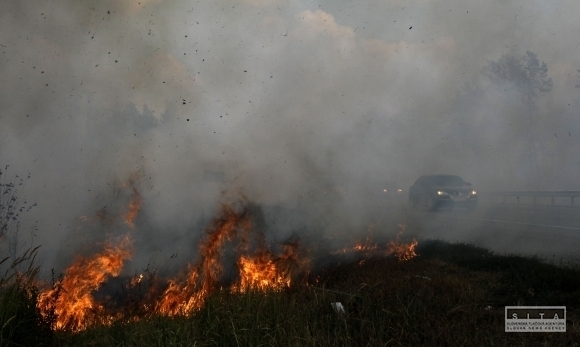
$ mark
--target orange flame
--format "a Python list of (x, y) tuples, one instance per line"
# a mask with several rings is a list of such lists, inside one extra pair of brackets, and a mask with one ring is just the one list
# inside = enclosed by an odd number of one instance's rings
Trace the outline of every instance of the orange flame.
[(379, 255), (383, 254), (395, 256), (401, 261), (409, 260), (417, 256), (415, 249), (418, 243), (415, 239), (409, 243), (401, 243), (400, 238), (406, 227), (404, 224), (399, 224), (399, 231), (395, 240), (389, 242), (386, 246), (386, 250), (373, 242), (372, 236), (374, 224), (370, 226), (369, 229), (370, 236), (366, 238), (365, 242), (358, 242), (351, 248), (344, 248), (330, 253), (333, 254), (344, 254), (352, 252), (358, 252), (370, 254), (375, 254)]
[(131, 240), (127, 235), (118, 246), (113, 246), (110, 242), (105, 244), (103, 251), (90, 258), (78, 257), (65, 272), (64, 277), (51, 288), (40, 293), (37, 306), (44, 317), (51, 315), (53, 309), (56, 319), (53, 329), (76, 331), (85, 329), (91, 323), (99, 319), (103, 309), (102, 305), (96, 303), (92, 295), (109, 276), (118, 276), (123, 266), (123, 262), (131, 257)]
[(125, 191), (130, 189), (131, 195), (127, 208), (122, 209), (120, 213), (118, 211), (117, 213), (109, 211), (106, 206), (101, 208), (95, 212), (93, 216), (81, 216), (77, 218), (84, 222), (92, 223), (95, 219), (103, 225), (107, 226), (111, 226), (121, 217), (125, 224), (134, 229), (134, 222), (140, 212), (142, 205), (142, 197), (136, 186), (142, 174), (139, 170), (131, 174), (128, 179), (124, 182), (119, 183), (119, 191), (115, 191), (117, 196), (120, 194), (121, 190)]
[(405, 231), (407, 225), (401, 224), (398, 225), (400, 230), (395, 241), (390, 241), (387, 246), (387, 254), (396, 256), (400, 261), (404, 261), (409, 260), (417, 256), (415, 249), (418, 243), (414, 238), (412, 242), (404, 244), (400, 242), (400, 238), (401, 234)]
[[(157, 313), (170, 316), (177, 315), (186, 315), (202, 307), (209, 294), (217, 290), (223, 273), (223, 267), (221, 256), (225, 243), (239, 237), (241, 243), (234, 249), (240, 254), (237, 263), (239, 274), (239, 281), (231, 286), (231, 290), (237, 292), (244, 292), (250, 290), (259, 290), (263, 291), (280, 290), (290, 285), (294, 271), (306, 264), (298, 261), (298, 241), (283, 243), (283, 251), (280, 256), (276, 256), (266, 247), (263, 235), (252, 228), (252, 221), (248, 205), (237, 209), (224, 203), (221, 207), (221, 212), (213, 221), (207, 231), (208, 239), (200, 244), (200, 260), (194, 265), (190, 265), (189, 272), (183, 284), (175, 280), (170, 281), (157, 304), (155, 309)], [(256, 239), (258, 249), (251, 255), (243, 254), (249, 250), (249, 238), (252, 234)]]
[(232, 291), (237, 291), (244, 292), (249, 290), (274, 291), (278, 291), (290, 287), (294, 270), (302, 267), (306, 264), (299, 262), (297, 250), (298, 246), (298, 241), (293, 242), (288, 242), (283, 245), (284, 249), (282, 254), (277, 257), (268, 250), (259, 250), (253, 257), (241, 256), (238, 262), (238, 266), (240, 278), (238, 283), (232, 287)]
[[(162, 291), (157, 290), (157, 283), (153, 283), (140, 307), (143, 314), (186, 315), (202, 307), (208, 295), (220, 288), (219, 284), (222, 279), (223, 269), (221, 255), (226, 243), (237, 237), (240, 241), (238, 246), (234, 248), (239, 254), (240, 281), (237, 285), (232, 286), (233, 290), (242, 291), (255, 288), (261, 290), (279, 289), (290, 284), (292, 271), (297, 261), (297, 242), (283, 245), (283, 254), (277, 257), (267, 249), (262, 234), (253, 230), (249, 206), (245, 204), (238, 206), (223, 204), (220, 212), (207, 229), (207, 239), (200, 244), (200, 259), (193, 265), (189, 265), (189, 270), (182, 280), (174, 279), (167, 282)], [(95, 301), (93, 294), (109, 276), (117, 276), (121, 270), (123, 261), (131, 256), (129, 237), (124, 240), (117, 248), (107, 243), (104, 251), (89, 258), (79, 257), (65, 272), (63, 278), (50, 288), (41, 293), (38, 303), (39, 308), (45, 317), (52, 315), (56, 317), (54, 328), (58, 330), (79, 331), (90, 325), (98, 323), (107, 323), (124, 314), (107, 316), (103, 305)], [(241, 254), (249, 250), (249, 238), (253, 234), (259, 249), (251, 256)], [(134, 197), (132, 206), (138, 207), (140, 203), (140, 194), (134, 188)], [(135, 286), (140, 283), (142, 276), (138, 277), (128, 286)], [(257, 265), (252, 271), (251, 264)]]
[(132, 229), (134, 226), (134, 221), (138, 214), (141, 208), (141, 203), (142, 201), (141, 196), (138, 190), (134, 187), (132, 187), (133, 192), (131, 200), (128, 210), (125, 214), (124, 219), (125, 223), (131, 227)]
[(171, 316), (176, 315), (186, 315), (202, 306), (208, 294), (218, 289), (218, 283), (223, 271), (223, 267), (220, 257), (225, 243), (233, 239), (240, 231), (242, 235), (242, 246), (247, 241), (247, 235), (251, 228), (252, 224), (248, 208), (244, 207), (238, 212), (230, 204), (223, 204), (219, 215), (215, 217), (207, 231), (208, 239), (200, 244), (201, 259), (195, 265), (190, 267), (185, 283), (180, 284), (175, 280), (170, 281), (155, 309), (157, 313)]
[(388, 249), (387, 253), (396, 257), (400, 260), (403, 261), (409, 260), (417, 256), (415, 249), (418, 244), (418, 241), (414, 240), (412, 242), (405, 244), (401, 243), (397, 241), (391, 241), (388, 245)]
[[(53, 328), (59, 330), (80, 331), (94, 324), (107, 324), (121, 317), (136, 319), (145, 315), (188, 315), (202, 308), (210, 294), (220, 290), (224, 283), (224, 266), (222, 256), (229, 241), (238, 241), (233, 250), (238, 258), (231, 266), (237, 266), (238, 276), (229, 287), (230, 291), (241, 293), (253, 290), (264, 291), (279, 291), (289, 287), (297, 273), (305, 269), (307, 262), (299, 257), (297, 240), (281, 244), (282, 252), (277, 256), (267, 245), (263, 234), (255, 229), (251, 215), (251, 205), (243, 198), (239, 204), (222, 204), (219, 211), (206, 230), (206, 238), (199, 244), (199, 259), (190, 265), (183, 276), (160, 283), (155, 276), (149, 284), (147, 294), (135, 301), (138, 313), (111, 313), (103, 304), (96, 301), (93, 294), (110, 276), (119, 276), (124, 262), (131, 257), (131, 239), (127, 236), (116, 246), (106, 243), (102, 252), (90, 257), (78, 257), (66, 271), (62, 279), (39, 295), (38, 307), (45, 318), (55, 317)], [(416, 256), (417, 240), (407, 244), (398, 241), (406, 226), (398, 225), (401, 229), (396, 240), (388, 243), (386, 247), (375, 244), (372, 237), (374, 225), (369, 228), (370, 236), (364, 241), (334, 253), (359, 252), (382, 255), (392, 255), (401, 260), (408, 260)], [(133, 193), (127, 213), (123, 217), (126, 224), (132, 227), (141, 207), (141, 195), (130, 179), (129, 183)], [(131, 280), (128, 288), (140, 286), (143, 274)]]

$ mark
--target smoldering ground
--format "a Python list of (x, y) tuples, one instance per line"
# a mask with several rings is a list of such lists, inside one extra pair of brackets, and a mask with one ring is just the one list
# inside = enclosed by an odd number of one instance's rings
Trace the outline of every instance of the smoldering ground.
[[(310, 227), (327, 239), (351, 239), (353, 233), (365, 232), (381, 209), (368, 198), (389, 179), (405, 189), (422, 173), (457, 173), (480, 189), (577, 189), (578, 168), (577, 89), (578, 48), (574, 46), (577, 8), (568, 2), (533, 3), (518, 1), (503, 5), (458, 1), (364, 2), (354, 5), (339, 1), (316, 2), (282, 1), (197, 2), (149, 0), (145, 1), (47, 1), (39, 4), (4, 0), (0, 6), (0, 70), (5, 82), (0, 85), (0, 159), (16, 172), (32, 172), (26, 195), (39, 206), (27, 219), (40, 221), (35, 243), (42, 244), (42, 255), (48, 265), (75, 252), (73, 245), (100, 232), (78, 220), (116, 202), (113, 188), (135, 171), (141, 171), (142, 213), (135, 224), (145, 253), (139, 259), (172, 255), (200, 237), (203, 224), (215, 211), (222, 189), (242, 189), (251, 201), (264, 206), (284, 206), (290, 211), (305, 210), (315, 217)], [(553, 88), (536, 99), (533, 117), (522, 102), (517, 83), (493, 84), (486, 73), (490, 61), (498, 61), (505, 54), (522, 57), (528, 49), (547, 64)], [(321, 195), (337, 187), (344, 193), (298, 208), (313, 191)], [(224, 183), (204, 181), (204, 171), (224, 172)]]

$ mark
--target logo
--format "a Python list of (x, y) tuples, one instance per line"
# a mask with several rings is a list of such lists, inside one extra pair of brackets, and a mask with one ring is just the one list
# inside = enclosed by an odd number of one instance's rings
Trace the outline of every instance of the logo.
[(505, 306), (505, 332), (566, 332), (566, 306)]

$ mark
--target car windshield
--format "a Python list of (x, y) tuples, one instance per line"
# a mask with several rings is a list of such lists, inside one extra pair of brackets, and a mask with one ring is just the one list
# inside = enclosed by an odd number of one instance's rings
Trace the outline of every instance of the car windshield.
[(459, 177), (457, 176), (430, 176), (425, 178), (426, 182), (429, 184), (439, 186), (462, 186), (467, 184)]

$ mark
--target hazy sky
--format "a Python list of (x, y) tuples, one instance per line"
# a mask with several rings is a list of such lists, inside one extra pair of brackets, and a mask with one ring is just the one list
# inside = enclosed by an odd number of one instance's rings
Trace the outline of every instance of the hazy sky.
[[(171, 1), (167, 0), (31, 1), (2, 0), (0, 10), (0, 166), (10, 165), (8, 175), (32, 173), (25, 192), (28, 199), (39, 203), (33, 218), (39, 221), (37, 241), (47, 250), (61, 249), (61, 241), (84, 227), (77, 217), (90, 214), (119, 197), (114, 188), (139, 169), (142, 174), (141, 188), (149, 227), (189, 230), (216, 200), (217, 184), (202, 181), (204, 170), (223, 170), (227, 180), (257, 202), (271, 204), (291, 202), (313, 185), (329, 182), (345, 187), (354, 200), (365, 198), (351, 192), (368, 191), (390, 179), (406, 189), (419, 175), (430, 173), (456, 173), (484, 189), (579, 189), (580, 147), (578, 70), (580, 66), (580, 4), (575, 0), (531, 1), (400, 0), (328, 1), (229, 0)], [(547, 64), (555, 87), (538, 101), (538, 118), (533, 125), (521, 114), (511, 91), (496, 89), (483, 74), (488, 62), (507, 54), (522, 56), (529, 49)], [(527, 148), (538, 148), (535, 167), (524, 159)]]

